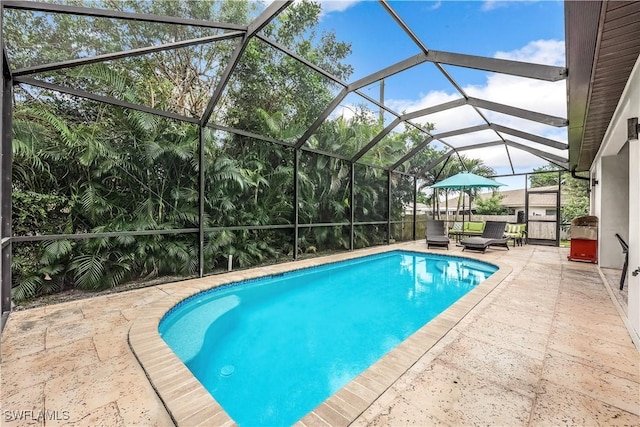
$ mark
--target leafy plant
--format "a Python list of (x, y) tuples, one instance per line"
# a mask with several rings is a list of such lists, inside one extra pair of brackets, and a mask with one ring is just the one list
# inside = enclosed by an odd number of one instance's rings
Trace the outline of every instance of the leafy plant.
[(491, 196), (487, 198), (480, 197), (476, 197), (474, 201), (476, 208), (476, 213), (480, 215), (504, 215), (508, 214), (508, 209), (501, 204), (501, 200), (505, 197), (497, 192), (493, 192)]

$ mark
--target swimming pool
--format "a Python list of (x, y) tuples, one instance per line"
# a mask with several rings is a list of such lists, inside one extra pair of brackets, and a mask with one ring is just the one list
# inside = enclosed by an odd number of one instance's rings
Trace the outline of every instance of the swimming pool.
[(185, 300), (164, 316), (159, 327), (162, 337), (233, 419), (241, 425), (286, 425), (295, 422), (494, 272), (498, 267), (469, 259), (399, 251), (385, 253), (217, 288)]

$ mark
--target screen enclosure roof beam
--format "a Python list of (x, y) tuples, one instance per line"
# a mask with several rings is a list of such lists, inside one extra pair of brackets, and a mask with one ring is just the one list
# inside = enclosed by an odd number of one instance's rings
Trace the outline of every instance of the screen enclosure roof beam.
[(224, 34), (204, 37), (159, 45), (134, 49), (123, 51), (70, 60), (23, 68), (14, 71), (14, 76), (19, 76), (57, 70), (79, 66), (131, 57), (140, 56), (152, 53), (187, 47), (192, 46), (239, 37), (245, 34), (240, 31), (233, 31)]
[(63, 86), (26, 77), (18, 77), (13, 80), (15, 84), (20, 83), (51, 90), (103, 103), (156, 115), (167, 118), (196, 124), (199, 123), (199, 119), (157, 109), (120, 100), (112, 97), (96, 94), (82, 90)]
[(15, 0), (2, 0), (2, 6), (6, 8), (22, 10), (26, 10), (55, 13), (117, 19), (146, 22), (150, 22), (211, 28), (222, 29), (246, 31), (248, 26), (243, 25), (210, 21), (208, 20), (199, 20), (187, 18), (120, 11), (87, 7), (38, 2)]
[(568, 149), (568, 145), (564, 143), (540, 136), (497, 124), (494, 123), (490, 126), (497, 131), (505, 133), (531, 141), (535, 142), (554, 148), (564, 150)]

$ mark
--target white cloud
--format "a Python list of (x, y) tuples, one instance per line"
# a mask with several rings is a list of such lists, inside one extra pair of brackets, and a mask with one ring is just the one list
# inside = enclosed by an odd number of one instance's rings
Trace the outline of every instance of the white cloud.
[(342, 12), (346, 10), (352, 6), (358, 3), (363, 0), (319, 0), (318, 2), (321, 6), (322, 10), (322, 14), (328, 14), (332, 12)]
[(565, 42), (558, 40), (537, 40), (531, 42), (522, 48), (508, 52), (498, 51), (494, 56), (499, 59), (503, 59), (549, 65), (556, 66), (564, 66), (565, 62)]
[(507, 7), (515, 3), (526, 1), (530, 2), (539, 1), (537, 0), (484, 0), (480, 10), (484, 11), (489, 11), (494, 10), (500, 8)]
[[(478, 85), (465, 85), (463, 81), (458, 81), (469, 96), (560, 117), (566, 117), (566, 81), (548, 82), (487, 72), (484, 84)], [(495, 57), (506, 59), (560, 66), (564, 65), (564, 42), (553, 40), (536, 40), (519, 49), (509, 52), (497, 52)], [(433, 122), (436, 128), (434, 134), (486, 123), (469, 105), (444, 111), (417, 119), (420, 123)], [(558, 128), (502, 114), (484, 110), (483, 112), (489, 121), (529, 133), (546, 137), (557, 141), (566, 142), (566, 128)], [(452, 87), (451, 91), (433, 91), (423, 95), (416, 99), (388, 100), (387, 104), (398, 111), (414, 111), (461, 98)], [(510, 165), (504, 146), (464, 152), (482, 157), (486, 164), (496, 169), (502, 169)], [(498, 136), (491, 132), (483, 131), (444, 139), (455, 146), (461, 146), (498, 140)], [(543, 165), (547, 162), (521, 150), (510, 148), (511, 160), (520, 171)], [(561, 151), (552, 149), (508, 135), (503, 135), (508, 139), (528, 145), (538, 149), (563, 156), (567, 155), (566, 150)]]
[(508, 6), (509, 2), (510, 1), (498, 0), (485, 0), (482, 5), (481, 8), (482, 11), (490, 11), (499, 8)]

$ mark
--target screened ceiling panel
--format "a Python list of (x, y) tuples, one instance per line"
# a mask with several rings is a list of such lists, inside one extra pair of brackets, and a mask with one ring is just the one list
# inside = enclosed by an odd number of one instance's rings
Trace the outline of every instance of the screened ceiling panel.
[(232, 30), (227, 30), (150, 22), (143, 22), (96, 17), (81, 16), (10, 9), (4, 9), (5, 41), (10, 62), (14, 70), (71, 60), (172, 43), (224, 34)]
[(494, 131), (488, 129), (444, 138), (447, 143), (457, 148), (499, 140), (499, 138)]
[[(452, 85), (433, 63), (425, 62), (384, 78), (384, 104), (401, 114), (409, 113), (417, 111), (459, 98), (459, 95), (451, 95), (454, 90)], [(361, 89), (368, 95), (379, 100), (381, 83), (378, 81)]]
[[(334, 110), (330, 113), (328, 117), (305, 143), (307, 147), (350, 158), (354, 156), (378, 134), (393, 121), (396, 117), (354, 92), (348, 94)], [(374, 127), (368, 126), (368, 123), (377, 123)], [(340, 143), (346, 139), (346, 143)], [(380, 120), (382, 114), (382, 122)]]
[(537, 150), (546, 153), (556, 156), (558, 156), (566, 160), (568, 155), (568, 150), (564, 149), (560, 149), (552, 147), (515, 136), (503, 133), (500, 133), (507, 141), (527, 147), (533, 150)]
[(492, 122), (504, 126), (526, 132), (543, 136), (547, 136), (553, 138), (561, 134), (566, 134), (566, 130), (560, 127), (555, 126), (528, 119), (517, 117), (516, 116), (479, 108), (480, 111)]
[[(518, 41), (518, 26), (530, 19), (527, 6), (516, 4), (510, 10), (511, 19), (499, 32), (481, 19), (483, 13), (500, 14), (494, 2), (470, 3), (456, 7), (446, 2), (297, 2), (274, 4), (269, 2), (179, 1), (53, 0), (42, 6), (45, 12), (5, 8), (5, 33), (20, 34), (21, 39), (6, 38), (12, 70), (17, 70), (17, 81), (25, 76), (51, 83), (46, 91), (31, 85), (29, 94), (47, 95), (59, 85), (104, 96), (185, 117), (192, 122), (205, 114), (209, 125), (229, 128), (344, 158), (387, 168), (416, 154), (415, 146), (425, 147), (435, 155), (477, 144), (502, 157), (496, 164), (510, 166), (505, 145), (491, 146), (504, 140), (516, 150), (523, 148), (562, 160), (565, 156), (566, 126), (566, 85), (562, 79), (556, 83), (446, 64), (447, 60), (527, 74), (526, 68), (484, 61), (493, 58), (553, 65), (559, 69), (530, 71), (558, 79), (563, 75), (564, 43), (542, 37), (549, 33), (540, 28), (541, 42)], [(105, 58), (104, 62), (71, 67), (83, 58), (125, 52), (132, 49), (145, 50), (125, 59)], [(474, 44), (450, 35), (457, 30), (471, 26), (475, 34)], [(121, 16), (128, 19), (74, 15), (65, 5), (84, 8), (83, 13)], [(437, 55), (440, 50), (442, 62), (423, 61), (427, 52)], [(36, 66), (63, 61), (76, 61), (66, 65), (40, 69)], [(552, 19), (563, 29), (561, 5)], [(456, 130), (477, 127), (477, 131), (455, 135)], [(213, 42), (198, 40), (210, 37), (227, 37)], [(506, 28), (513, 28), (514, 37), (504, 37)], [(541, 49), (543, 41), (556, 49)], [(175, 23), (159, 23), (163, 16)], [(429, 134), (437, 138), (425, 146)], [(139, 20), (134, 14), (149, 14)], [(233, 52), (241, 54), (232, 63)], [(378, 107), (376, 100), (392, 111)], [(148, 48), (161, 50), (146, 54)], [(463, 59), (455, 54), (473, 55)], [(346, 97), (337, 98), (346, 88)], [(494, 130), (479, 130), (488, 125)]]
[(461, 151), (460, 154), (468, 158), (483, 160), (483, 164), (494, 169), (500, 175), (502, 172), (512, 174), (508, 155), (504, 145), (499, 146), (478, 148), (479, 149), (472, 149)]
[(241, 24), (246, 25), (254, 19), (268, 6), (269, 2), (256, 1), (248, 2), (231, 2), (221, 1), (205, 2), (198, 0), (177, 1), (173, 0), (148, 0), (142, 1), (126, 0), (46, 0), (47, 3), (76, 6), (80, 5), (88, 7), (117, 11), (152, 14), (157, 15), (196, 19), (204, 19), (224, 23)]
[[(390, 3), (392, 7), (426, 45), (429, 49), (458, 52), (467, 54), (492, 57), (497, 52), (511, 52), (531, 40), (549, 38), (550, 27), (556, 31), (555, 37), (561, 39), (564, 35), (563, 5), (561, 1), (550, 5), (558, 13), (546, 13), (544, 25), (539, 25), (536, 33), (536, 28), (531, 29), (531, 37), (526, 38), (520, 29), (531, 27), (531, 9), (516, 2), (510, 2), (507, 8), (503, 2), (488, 1), (482, 2), (465, 2), (461, 11), (460, 4), (454, 4), (444, 1), (407, 2), (399, 1)], [(452, 33), (463, 29), (467, 33), (472, 29), (470, 36), (478, 43), (469, 43), (467, 38), (451, 37)], [(496, 30), (494, 22), (485, 18), (489, 14), (495, 16), (505, 15), (500, 21), (500, 28)], [(429, 22), (428, 26), (423, 25), (425, 21)]]
[[(449, 74), (458, 81), (468, 96), (519, 108), (561, 117), (566, 117), (566, 85), (564, 80), (552, 82), (534, 79), (453, 66), (443, 65)], [(524, 92), (528, 96), (521, 96)]]
[(481, 118), (471, 106), (467, 105), (462, 106), (441, 111), (414, 119), (415, 122), (424, 123), (431, 123), (434, 127), (433, 134), (437, 134), (463, 128), (486, 124), (486, 121)]
[(431, 149), (443, 152), (451, 150), (452, 146), (448, 145), (448, 140), (446, 144), (438, 140), (432, 140), (428, 145)]
[(420, 131), (412, 131), (413, 127), (400, 123), (365, 154), (362, 158), (362, 162), (387, 168), (395, 163), (428, 137), (428, 134)]
[[(336, 69), (335, 64), (321, 62), (311, 48), (297, 49), (296, 53), (318, 66), (322, 67), (344, 81), (352, 82), (367, 76), (416, 54), (420, 53), (419, 49), (395, 22), (378, 2), (365, 1), (352, 4), (350, 10), (358, 14), (359, 20), (349, 20), (338, 14), (329, 13), (322, 16), (322, 30), (335, 32), (335, 40), (351, 44), (351, 49), (346, 49), (346, 62), (352, 66)], [(279, 36), (281, 42), (287, 49), (294, 49), (300, 39), (317, 41), (324, 34), (307, 32), (299, 33), (292, 29), (296, 24), (290, 22), (302, 20), (301, 15), (297, 14), (296, 8), (303, 7), (302, 3), (296, 2), (262, 30), (261, 35), (271, 38)], [(322, 2), (322, 8), (340, 7), (340, 2)], [(293, 33), (293, 37), (283, 37), (283, 32)]]
[[(429, 140), (428, 144), (424, 145), (423, 149), (414, 156), (406, 160), (395, 169), (393, 170), (415, 173), (416, 170), (420, 169), (424, 169), (426, 165), (434, 166), (432, 163), (437, 159), (441, 159), (441, 162), (435, 165), (436, 169), (441, 168), (446, 160), (445, 154), (450, 152), (451, 148), (437, 140)], [(449, 158), (453, 159), (458, 157), (453, 152)], [(420, 157), (425, 157), (428, 159), (425, 166), (425, 163), (424, 159), (420, 160)]]
[(509, 147), (509, 151), (511, 156), (514, 168), (515, 173), (524, 173), (531, 172), (535, 168), (548, 165), (549, 161), (541, 158), (530, 153), (529, 152), (512, 147)]
[[(221, 64), (225, 64), (234, 46), (234, 41), (228, 40), (205, 45), (188, 47), (99, 63), (79, 66), (60, 70), (34, 74), (34, 79), (56, 84), (65, 87), (78, 89), (100, 95), (112, 97), (119, 100), (189, 117), (198, 117), (202, 114), (220, 77), (222, 70)], [(140, 81), (156, 80), (158, 85), (141, 85)], [(139, 77), (144, 76), (144, 80)]]
[[(287, 142), (296, 142), (318, 117), (339, 91), (340, 87), (329, 79), (288, 55), (258, 39), (253, 39), (241, 57), (210, 119), (210, 123), (236, 128), (241, 118), (245, 125), (241, 129)], [(269, 88), (256, 93), (254, 87)], [(310, 94), (313, 94), (312, 103), (308, 103)], [(247, 112), (246, 105), (251, 105), (252, 110)]]

